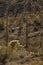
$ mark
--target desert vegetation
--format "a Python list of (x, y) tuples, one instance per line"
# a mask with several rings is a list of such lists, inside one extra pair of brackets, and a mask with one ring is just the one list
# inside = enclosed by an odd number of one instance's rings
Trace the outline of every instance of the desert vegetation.
[(0, 65), (43, 65), (43, 0), (0, 0)]

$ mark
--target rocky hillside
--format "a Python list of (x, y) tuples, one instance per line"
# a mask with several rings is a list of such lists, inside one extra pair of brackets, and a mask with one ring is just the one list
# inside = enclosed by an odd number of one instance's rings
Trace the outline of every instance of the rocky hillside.
[(32, 48), (33, 46), (37, 49), (42, 48), (43, 46), (43, 1), (41, 0), (5, 0), (7, 1), (3, 0), (0, 0), (0, 44), (8, 44), (6, 43), (12, 40), (16, 40), (15, 39), (20, 41), (20, 43), (24, 45), (24, 46), (29, 48), (30, 51), (33, 51), (33, 48), (32, 50), (30, 49), (32, 44)]
[[(0, 56), (0, 65), (43, 65), (43, 0), (0, 0), (0, 53), (1, 51)], [(11, 45), (11, 49), (9, 46), (9, 42), (12, 41), (15, 40), (19, 40), (20, 44), (18, 47), (18, 44), (16, 49), (16, 45), (14, 49), (13, 46), (14, 48), (14, 44)], [(41, 56), (40, 54), (41, 52)]]

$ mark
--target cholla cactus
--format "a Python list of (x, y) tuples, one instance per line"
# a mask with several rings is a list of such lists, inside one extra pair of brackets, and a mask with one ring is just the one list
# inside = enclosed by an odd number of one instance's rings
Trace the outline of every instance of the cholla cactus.
[[(7, 56), (11, 58), (8, 59), (13, 58), (9, 56), (12, 56), (13, 54), (14, 53), (19, 50), (21, 45), (20, 44), (19, 40), (13, 40), (9, 42), (7, 48)], [(16, 56), (14, 56), (14, 57), (15, 57)]]
[(19, 40), (13, 40), (8, 43), (8, 47), (12, 49), (17, 49), (15, 50), (19, 49), (23, 49), (24, 47), (24, 46), (20, 44)]
[(8, 43), (8, 47), (11, 47), (12, 49), (17, 47), (19, 44), (20, 46), (20, 44), (19, 40), (13, 40)]

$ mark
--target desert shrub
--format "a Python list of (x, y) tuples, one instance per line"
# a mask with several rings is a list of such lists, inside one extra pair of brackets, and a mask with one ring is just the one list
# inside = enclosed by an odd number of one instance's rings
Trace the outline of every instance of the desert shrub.
[(17, 47), (19, 44), (20, 46), (20, 44), (19, 40), (13, 40), (8, 43), (8, 47), (11, 47), (12, 49)]
[(9, 42), (7, 48), (7, 53), (8, 61), (14, 60), (19, 58), (17, 51), (18, 50), (22, 47), (20, 44), (19, 40), (13, 40)]
[(17, 51), (19, 47), (20, 48), (19, 44), (20, 46), (20, 44), (18, 40), (12, 40), (14, 41), (10, 41), (8, 44), (8, 46), (0, 46), (0, 62), (4, 63), (2, 62), (6, 61), (7, 62), (13, 60), (14, 60), (19, 58)]
[(21, 45), (20, 44), (19, 40), (13, 40), (9, 42), (7, 48), (7, 59), (8, 57), (7, 61), (10, 61), (15, 60), (13, 61), (18, 60), (21, 58), (22, 55), (23, 59), (25, 55), (26, 57), (27, 53), (23, 46)]

